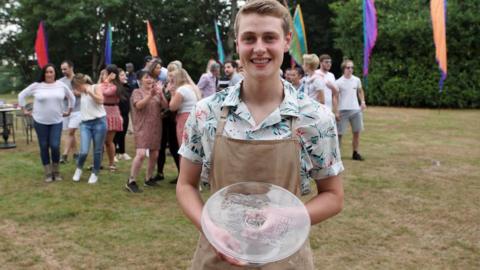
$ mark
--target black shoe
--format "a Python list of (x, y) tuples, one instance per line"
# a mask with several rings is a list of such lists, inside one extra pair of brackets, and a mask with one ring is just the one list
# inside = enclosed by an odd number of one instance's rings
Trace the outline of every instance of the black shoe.
[(171, 184), (177, 184), (178, 180), (178, 177), (174, 179), (168, 182)]
[(158, 185), (156, 181), (153, 179), (155, 178), (151, 178), (145, 181), (144, 182), (144, 186), (150, 187), (154, 187)]
[(64, 164), (66, 164), (68, 161), (68, 155), (62, 155), (60, 159), (59, 163)]
[(161, 174), (158, 174), (154, 177), (152, 179), (157, 182), (161, 181), (165, 178), (164, 177), (163, 173), (159, 173)]
[(354, 151), (352, 157), (353, 160), (364, 161), (364, 159), (358, 152)]
[(129, 191), (133, 193), (141, 193), (142, 191), (138, 186), (136, 182), (134, 181), (132, 182), (127, 182), (127, 185), (126, 183), (125, 188)]

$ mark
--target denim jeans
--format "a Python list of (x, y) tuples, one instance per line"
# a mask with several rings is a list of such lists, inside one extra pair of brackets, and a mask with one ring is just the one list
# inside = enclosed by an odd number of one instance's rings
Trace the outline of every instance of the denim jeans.
[(77, 168), (82, 169), (86, 160), (90, 146), (90, 142), (93, 141), (94, 163), (92, 173), (98, 174), (101, 165), (103, 150), (103, 146), (107, 131), (106, 117), (102, 117), (87, 121), (83, 121), (80, 125), (80, 150), (79, 155), (77, 161)]
[(34, 126), (37, 136), (39, 144), (41, 158), (43, 166), (50, 164), (50, 151), (51, 153), (51, 159), (52, 163), (59, 163), (60, 155), (61, 132), (62, 132), (63, 123), (61, 122), (57, 124), (47, 125), (39, 123), (34, 120)]

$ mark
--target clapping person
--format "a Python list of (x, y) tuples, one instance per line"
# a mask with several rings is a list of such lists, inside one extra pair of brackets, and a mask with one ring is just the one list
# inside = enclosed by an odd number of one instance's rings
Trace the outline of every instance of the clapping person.
[[(61, 136), (63, 121), (63, 117), (69, 116), (75, 103), (75, 98), (72, 92), (64, 83), (56, 80), (56, 74), (54, 64), (47, 64), (42, 68), (40, 79), (20, 92), (18, 96), (19, 104), (26, 115), (32, 115), (34, 122), (34, 127), (38, 137), (41, 158), (45, 173), (44, 181), (49, 182), (62, 180), (59, 170)], [(34, 96), (33, 112), (25, 111), (26, 100), (30, 96)], [(64, 111), (63, 99), (67, 98), (68, 102), (67, 111)]]
[(81, 94), (80, 112), (82, 121), (80, 125), (80, 152), (77, 160), (75, 173), (72, 177), (73, 181), (79, 181), (82, 174), (83, 167), (90, 147), (90, 143), (93, 142), (93, 160), (94, 158), (92, 172), (88, 180), (89, 185), (97, 182), (101, 164), (103, 152), (103, 145), (107, 131), (106, 112), (103, 105), (104, 100), (103, 93), (99, 90), (99, 86), (93, 86), (90, 78), (84, 74), (78, 73), (72, 78), (72, 87)]
[(166, 108), (168, 105), (163, 95), (162, 88), (156, 86), (154, 80), (147, 71), (143, 70), (138, 73), (138, 78), (140, 82), (140, 88), (133, 91), (131, 99), (132, 111), (132, 117), (134, 132), (134, 137), (136, 153), (132, 163), (130, 175), (125, 186), (127, 190), (134, 193), (141, 192), (136, 182), (136, 180), (144, 160), (148, 153), (148, 162), (144, 185), (147, 186), (156, 186), (156, 181), (151, 177), (157, 161), (162, 132), (162, 122), (160, 118), (162, 108)]

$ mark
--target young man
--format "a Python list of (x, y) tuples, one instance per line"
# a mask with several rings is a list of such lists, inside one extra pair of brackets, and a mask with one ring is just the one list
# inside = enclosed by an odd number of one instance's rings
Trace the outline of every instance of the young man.
[(295, 89), (299, 90), (302, 85), (303, 72), (301, 68), (299, 67), (293, 67), (295, 68), (290, 68), (286, 70), (286, 72), (285, 76), (286, 80), (290, 82), (295, 88)]
[(338, 118), (338, 88), (335, 83), (335, 78), (334, 74), (328, 71), (331, 69), (332, 61), (331, 57), (327, 54), (323, 54), (319, 56), (320, 68), (314, 72), (318, 75), (325, 81), (326, 87), (324, 90), (325, 105), (331, 109), (335, 114)]
[(352, 159), (361, 161), (365, 159), (358, 153), (360, 137), (360, 133), (363, 129), (363, 115), (362, 111), (366, 109), (365, 98), (360, 79), (353, 75), (353, 71), (354, 65), (352, 60), (347, 59), (342, 62), (341, 67), (343, 71), (343, 76), (336, 81), (336, 83), (339, 89), (339, 119), (337, 123), (340, 142), (341, 141), (341, 137), (345, 132), (349, 123), (350, 123), (353, 133), (352, 144), (353, 150)]
[(229, 80), (228, 86), (232, 86), (236, 84), (243, 79), (243, 76), (238, 73), (237, 69), (238, 67), (236, 62), (231, 60), (230, 61), (226, 61), (224, 65), (224, 71)]
[[(197, 228), (201, 230), (200, 222), (203, 204), (198, 187), (201, 172), (207, 173), (212, 193), (239, 180), (262, 181), (282, 186), (298, 196), (310, 192), (310, 176), (316, 180), (317, 194), (306, 203), (312, 224), (316, 224), (340, 212), (343, 204), (343, 188), (339, 173), (344, 170), (340, 156), (334, 118), (325, 106), (320, 105), (281, 80), (279, 72), (284, 53), (288, 51), (292, 36), (290, 27), (291, 21), (289, 11), (275, 0), (253, 0), (247, 2), (239, 11), (235, 22), (236, 48), (245, 71), (245, 79), (234, 87), (229, 88), (199, 102), (187, 121), (184, 134), (184, 142), (179, 152), (182, 156), (181, 167), (177, 189), (177, 200), (187, 216)], [(201, 233), (199, 242), (192, 264), (192, 269), (240, 269), (230, 264), (242, 265), (242, 263), (215, 250)], [(298, 269), (307, 270), (314, 269), (312, 254), (308, 240), (297, 253), (281, 261), (267, 264), (257, 269)]]
[[(59, 162), (63, 164), (68, 162), (68, 158), (69, 154), (72, 154), (74, 160), (78, 156), (77, 151), (77, 144), (75, 136), (75, 131), (79, 128), (81, 121), (80, 106), (80, 102), (81, 98), (80, 94), (73, 90), (71, 83), (74, 75), (74, 66), (72, 62), (68, 60), (64, 60), (61, 64), (61, 71), (64, 76), (59, 80), (62, 82), (70, 89), (75, 96), (75, 104), (71, 114), (63, 119), (63, 130), (67, 130), (67, 136), (65, 141), (64, 151)], [(66, 99), (64, 102), (65, 109), (68, 105)]]

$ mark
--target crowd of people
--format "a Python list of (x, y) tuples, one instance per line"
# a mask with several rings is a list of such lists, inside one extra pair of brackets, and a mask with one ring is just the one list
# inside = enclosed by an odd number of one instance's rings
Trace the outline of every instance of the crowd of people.
[[(180, 170), (179, 148), (188, 136), (184, 131), (188, 117), (196, 109), (197, 102), (228, 88), (227, 92), (245, 83), (244, 63), (240, 60), (228, 60), (222, 65), (213, 59), (209, 60), (205, 71), (196, 84), (192, 79), (179, 60), (172, 61), (165, 69), (161, 59), (147, 56), (143, 68), (136, 72), (132, 63), (127, 63), (124, 70), (114, 65), (108, 65), (99, 73), (97, 84), (87, 75), (74, 72), (74, 64), (68, 60), (63, 61), (60, 66), (63, 77), (57, 80), (56, 71), (54, 64), (49, 64), (42, 68), (40, 79), (23, 90), (19, 95), (19, 105), (25, 108), (27, 96), (34, 96), (33, 111), (23, 111), (33, 116), (35, 129), (38, 137), (42, 163), (45, 170), (45, 182), (63, 180), (59, 170), (59, 163), (68, 163), (70, 159), (75, 161), (77, 167), (71, 178), (75, 181), (80, 181), (85, 161), (92, 141), (94, 159), (88, 183), (96, 183), (102, 166), (103, 154), (106, 153), (105, 167), (111, 172), (116, 172), (118, 160), (132, 160), (126, 149), (126, 136), (128, 132), (133, 133), (135, 152), (125, 189), (132, 192), (142, 192), (137, 183), (137, 179), (144, 160), (148, 159), (144, 182), (144, 186), (156, 186), (158, 182), (164, 179), (164, 169), (167, 147), (169, 148), (178, 171)], [(353, 135), (352, 143), (353, 149), (352, 160), (365, 160), (359, 152), (360, 133), (363, 129), (363, 117), (362, 112), (366, 107), (365, 98), (360, 79), (353, 75), (353, 60), (346, 59), (341, 63), (342, 76), (336, 80), (330, 69), (333, 61), (329, 55), (304, 54), (302, 66), (297, 65), (279, 72), (284, 78), (283, 83), (288, 82), (298, 93), (326, 106), (335, 116), (339, 142), (350, 123)], [(60, 156), (60, 145), (63, 128), (64, 150)], [(78, 149), (75, 134), (80, 129), (80, 146)], [(207, 168), (211, 160), (202, 160)], [(177, 183), (176, 178), (170, 183)]]
[[(144, 161), (148, 160), (143, 186), (152, 188), (165, 178), (164, 169), (167, 145), (175, 162), (179, 175), (175, 181), (179, 205), (195, 226), (201, 230), (200, 217), (203, 204), (198, 188), (201, 181), (208, 182), (212, 192), (243, 179), (254, 181), (270, 181), (287, 189), (298, 196), (310, 193), (310, 179), (316, 180), (317, 192), (306, 204), (313, 225), (341, 212), (343, 201), (343, 188), (339, 174), (344, 170), (340, 152), (340, 141), (349, 124), (353, 133), (353, 160), (365, 160), (359, 152), (360, 133), (363, 129), (363, 111), (366, 107), (365, 98), (360, 79), (353, 75), (354, 62), (345, 58), (341, 64), (342, 76), (337, 79), (330, 71), (332, 60), (329, 55), (304, 54), (302, 66), (297, 65), (282, 72), (283, 54), (288, 50), (291, 40), (291, 18), (287, 9), (275, 0), (251, 0), (239, 10), (235, 22), (236, 47), (240, 59), (228, 61), (222, 65), (213, 59), (208, 62), (205, 72), (195, 84), (180, 60), (171, 61), (165, 68), (159, 58), (145, 57), (145, 66), (136, 72), (132, 63), (126, 63), (125, 71), (114, 65), (107, 65), (100, 73), (95, 84), (88, 75), (74, 72), (73, 62), (66, 60), (59, 65), (64, 76), (57, 81), (55, 65), (49, 64), (42, 68), (40, 79), (23, 90), (18, 96), (20, 106), (25, 109), (28, 96), (33, 96), (33, 111), (24, 110), (24, 114), (31, 114), (34, 120), (46, 182), (62, 180), (58, 163), (68, 163), (71, 154), (77, 165), (72, 177), (73, 181), (80, 181), (91, 143), (93, 143), (93, 163), (88, 183), (97, 183), (102, 166), (103, 154), (107, 155), (105, 170), (113, 172), (117, 171), (117, 161), (133, 159), (126, 152), (126, 136), (131, 125), (133, 134), (135, 153), (125, 186), (126, 190), (135, 193), (142, 191), (137, 183)], [(241, 263), (211, 248), (202, 234), (192, 263), (198, 269), (208, 269), (213, 266), (224, 269)], [(314, 269), (310, 248), (307, 242), (291, 259), (298, 269)], [(65, 129), (65, 151), (60, 156), (61, 129)], [(284, 269), (288, 262), (282, 261), (267, 269)], [(75, 136), (77, 128), (80, 134), (80, 146), (78, 151)]]

